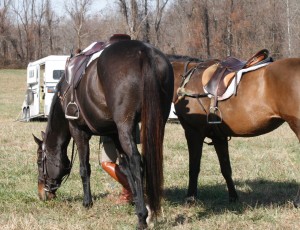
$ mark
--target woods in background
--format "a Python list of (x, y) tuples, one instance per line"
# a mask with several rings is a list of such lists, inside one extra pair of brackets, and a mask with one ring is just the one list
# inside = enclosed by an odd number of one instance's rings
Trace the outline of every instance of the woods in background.
[(223, 58), (230, 55), (245, 59), (261, 49), (266, 48), (270, 50), (271, 54), (275, 59), (300, 56), (300, 16), (299, 12), (300, 0), (247, 0), (243, 1), (235, 0), (114, 0), (103, 9), (99, 10), (95, 9), (96, 0), (69, 0), (63, 1), (61, 9), (54, 6), (54, 0), (0, 0), (0, 67), (5, 68), (27, 67), (28, 62), (50, 55), (69, 55), (72, 49), (84, 48), (94, 41), (106, 41), (113, 33), (127, 33), (134, 39), (146, 41), (156, 46), (164, 52), (170, 54), (178, 54), (198, 57), (203, 59), (212, 58)]

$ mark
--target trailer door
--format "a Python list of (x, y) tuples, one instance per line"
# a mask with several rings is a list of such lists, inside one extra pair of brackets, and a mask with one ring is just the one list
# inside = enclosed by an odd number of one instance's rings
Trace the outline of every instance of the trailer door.
[(28, 89), (32, 92), (33, 96), (33, 99), (29, 105), (29, 111), (28, 109), (29, 115), (28, 113), (29, 117), (31, 117), (39, 115), (40, 94), (40, 89), (39, 91), (40, 85), (40, 67), (39, 65), (35, 65), (33, 66), (29, 66), (27, 70), (27, 77)]

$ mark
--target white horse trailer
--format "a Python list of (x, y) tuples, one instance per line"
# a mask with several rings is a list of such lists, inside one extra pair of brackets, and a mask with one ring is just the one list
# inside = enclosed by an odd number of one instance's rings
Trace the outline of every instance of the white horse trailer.
[(22, 116), (21, 120), (25, 121), (29, 121), (35, 118), (46, 118), (49, 113), (52, 100), (55, 90), (56, 85), (64, 72), (65, 66), (66, 61), (69, 56), (51, 55), (30, 63), (29, 62), (27, 69), (27, 88), (21, 112)]

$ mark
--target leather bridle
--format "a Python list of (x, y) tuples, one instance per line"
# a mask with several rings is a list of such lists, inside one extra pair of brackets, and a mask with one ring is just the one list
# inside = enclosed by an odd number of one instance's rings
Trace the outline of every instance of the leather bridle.
[(75, 157), (74, 151), (75, 143), (73, 139), (72, 151), (71, 160), (68, 168), (65, 169), (69, 171), (60, 179), (58, 181), (57, 179), (53, 179), (48, 175), (47, 166), (47, 162), (52, 164), (56, 167), (58, 168), (60, 166), (49, 160), (47, 156), (46, 151), (44, 147), (44, 145), (42, 145), (42, 157), (41, 161), (43, 177), (44, 185), (44, 191), (47, 192), (53, 193), (59, 188), (61, 184), (66, 182), (69, 176), (74, 163)]

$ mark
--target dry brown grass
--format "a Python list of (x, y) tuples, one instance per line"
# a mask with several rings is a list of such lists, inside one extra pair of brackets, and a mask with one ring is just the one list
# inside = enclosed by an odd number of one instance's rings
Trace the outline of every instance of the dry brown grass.
[[(188, 159), (187, 148), (182, 127), (177, 124), (168, 124), (166, 130), (164, 166), (165, 180), (165, 195), (163, 201), (161, 215), (152, 227), (154, 229), (300, 229), (300, 211), (292, 206), (292, 200), (297, 191), (299, 183), (300, 159), (299, 143), (295, 136), (286, 125), (267, 135), (249, 139), (235, 138), (230, 142), (230, 152), (234, 177), (240, 198), (240, 202), (233, 204), (228, 204), (227, 193), (224, 180), (220, 173), (218, 162), (213, 147), (209, 146), (204, 147), (201, 172), (201, 177), (199, 181), (199, 198), (196, 205), (188, 206), (184, 203), (188, 179)], [(45, 129), (46, 123), (42, 122), (23, 123), (14, 121), (20, 112), (25, 90), (25, 70), (0, 70), (0, 130), (0, 223), (1, 229), (102, 229), (134, 229), (136, 224), (135, 210), (132, 206), (115, 206), (110, 197), (119, 193), (121, 187), (113, 181), (98, 167), (98, 138), (94, 137), (91, 142), (92, 188), (94, 200), (94, 206), (88, 210), (82, 207), (82, 190), (77, 158), (69, 180), (58, 190), (58, 199), (45, 203), (39, 201), (36, 194), (37, 184), (36, 147), (31, 134), (40, 135), (40, 131)]]

